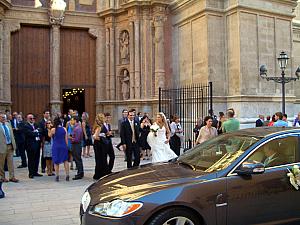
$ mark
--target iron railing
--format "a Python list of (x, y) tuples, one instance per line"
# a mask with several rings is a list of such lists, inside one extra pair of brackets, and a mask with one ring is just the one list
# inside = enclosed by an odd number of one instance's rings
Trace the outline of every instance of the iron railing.
[(184, 149), (188, 149), (192, 148), (195, 142), (196, 137), (193, 131), (196, 125), (199, 118), (203, 118), (208, 115), (212, 115), (213, 110), (212, 93), (212, 82), (209, 82), (207, 85), (199, 84), (188, 85), (172, 89), (159, 89), (159, 111), (164, 112), (167, 118), (171, 118), (172, 115), (178, 115), (180, 119), (181, 126), (183, 127), (185, 139), (183, 146)]

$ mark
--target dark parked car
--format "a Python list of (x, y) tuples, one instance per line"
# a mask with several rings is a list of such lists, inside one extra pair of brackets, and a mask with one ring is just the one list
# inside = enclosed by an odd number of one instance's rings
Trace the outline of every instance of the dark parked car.
[(170, 225), (217, 225), (274, 224), (300, 224), (300, 192), (291, 183), (287, 173), (300, 166), (299, 155), (299, 143), (300, 129), (267, 127), (247, 129), (222, 135), (201, 144), (188, 151), (176, 159), (166, 163), (151, 164), (135, 169), (126, 170), (106, 176), (90, 186), (83, 195), (80, 210), (81, 223), (85, 225)]

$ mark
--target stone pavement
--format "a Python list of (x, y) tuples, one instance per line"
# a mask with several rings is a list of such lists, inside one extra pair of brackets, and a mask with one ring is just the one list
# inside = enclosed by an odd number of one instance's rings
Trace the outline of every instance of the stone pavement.
[[(36, 177), (33, 179), (28, 179), (28, 171), (26, 167), (21, 169), (15, 168), (16, 177), (21, 181), (17, 183), (8, 182), (3, 184), (3, 187), (6, 197), (0, 200), (0, 225), (76, 225), (80, 224), (79, 219), (79, 208), (81, 197), (85, 190), (93, 181), (92, 177), (94, 173), (94, 157), (89, 158), (83, 158), (85, 177), (81, 180), (72, 181), (72, 178), (76, 173), (75, 169), (70, 171), (70, 182), (66, 182), (63, 167), (63, 165), (60, 166), (60, 182), (54, 182), (55, 176), (49, 177), (50, 176)], [(124, 153), (115, 149), (116, 156), (115, 165), (113, 171), (118, 171), (126, 169), (126, 162), (124, 162)], [(14, 167), (18, 166), (20, 162), (20, 158), (15, 158)], [(112, 143), (118, 143), (119, 139), (115, 138)], [(149, 161), (142, 161), (143, 164)]]

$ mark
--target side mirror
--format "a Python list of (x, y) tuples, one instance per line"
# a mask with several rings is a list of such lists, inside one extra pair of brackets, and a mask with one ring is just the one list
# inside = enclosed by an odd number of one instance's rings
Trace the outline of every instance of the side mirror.
[(235, 171), (238, 175), (245, 175), (260, 174), (265, 172), (265, 169), (264, 164), (257, 162), (253, 162), (245, 161), (247, 162), (243, 162), (241, 166)]

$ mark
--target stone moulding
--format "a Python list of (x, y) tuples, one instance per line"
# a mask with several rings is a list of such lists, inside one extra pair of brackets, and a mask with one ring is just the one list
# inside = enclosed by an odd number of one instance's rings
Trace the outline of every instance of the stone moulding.
[(4, 0), (0, 0), (0, 8), (3, 8), (5, 10), (10, 9), (12, 6), (13, 5), (9, 2), (11, 1)]

